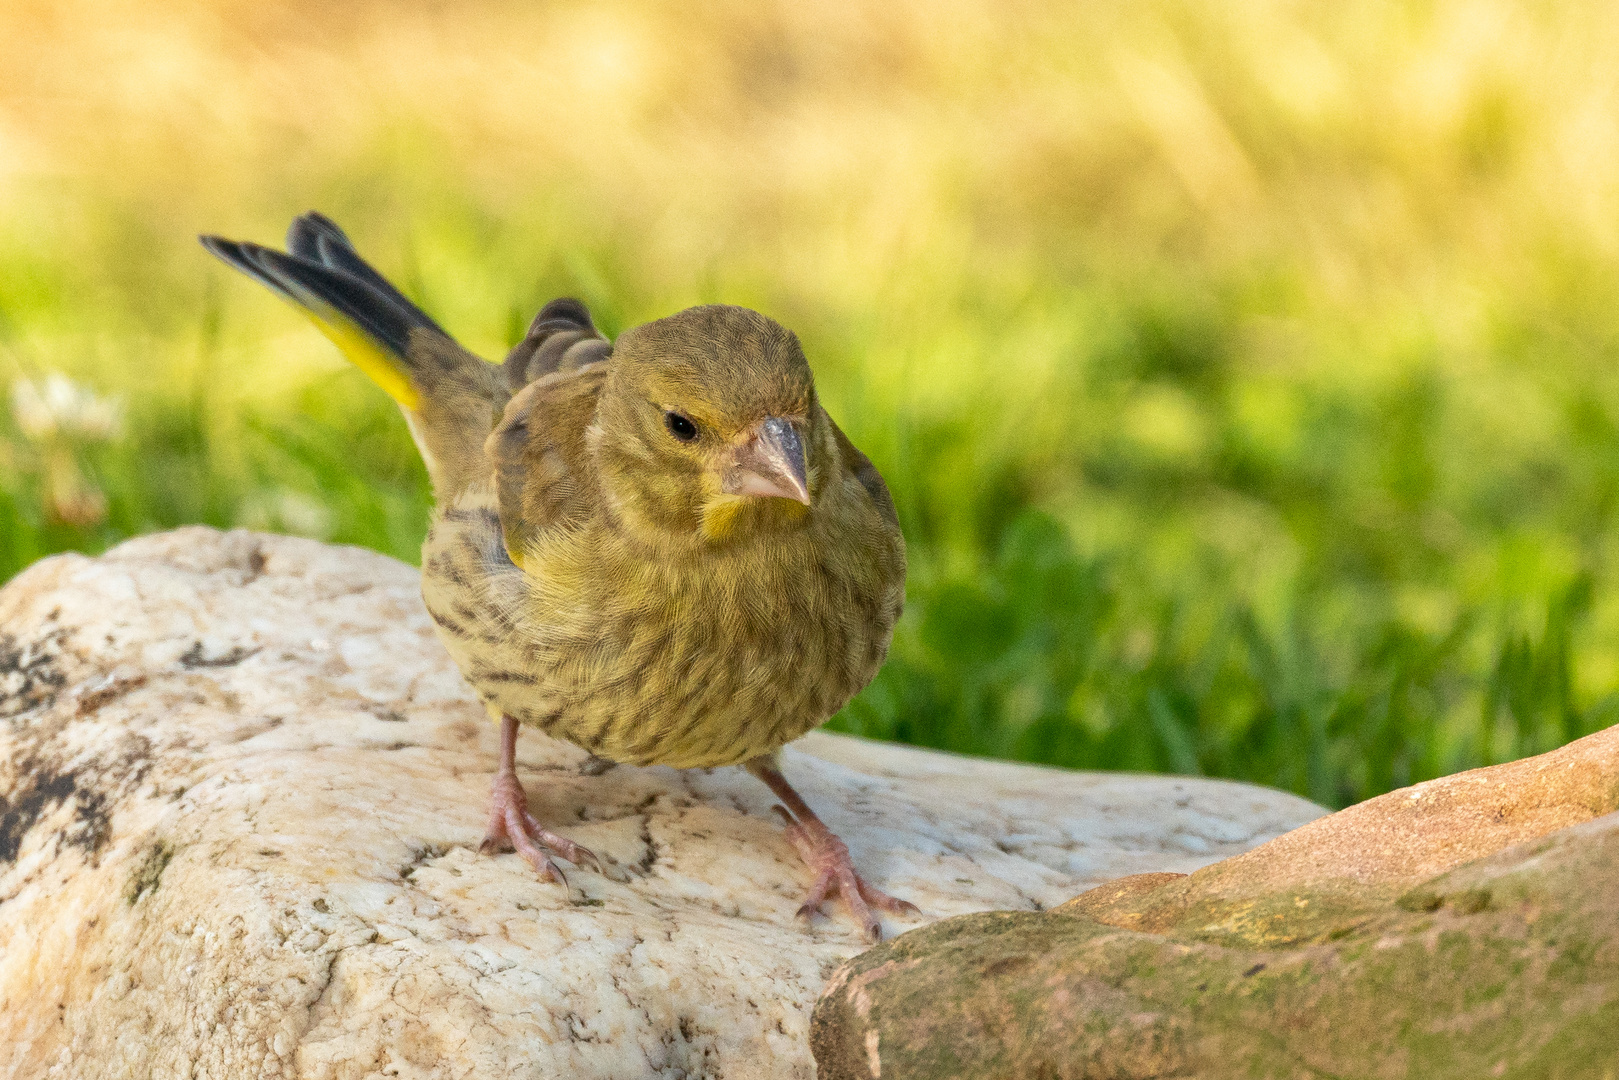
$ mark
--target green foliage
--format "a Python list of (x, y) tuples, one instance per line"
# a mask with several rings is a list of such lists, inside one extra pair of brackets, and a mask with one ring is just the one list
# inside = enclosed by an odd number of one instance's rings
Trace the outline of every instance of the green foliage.
[(1615, 722), (1619, 698), (1611, 694), (1584, 711), (1572, 700), (1571, 633), (1590, 590), (1584, 581), (1550, 600), (1543, 632), (1495, 634), (1493, 664), (1479, 673), (1468, 662), (1466, 646), (1492, 638), (1475, 632), (1477, 612), (1463, 610), (1445, 631), (1431, 634), (1393, 617), (1336, 635), (1307, 592), (1292, 597), (1279, 627), (1268, 629), (1249, 600), (1193, 587), (1162, 591), (1143, 581), (1120, 552), (1091, 560), (1079, 557), (1065, 529), (1049, 515), (1030, 510), (1013, 521), (980, 572), (913, 593), (911, 613), (878, 680), (834, 721), (833, 728), (961, 752), (1082, 768), (1157, 771), (1239, 778), (1292, 790), (1337, 807), (1417, 781), (1550, 749)]
[[(910, 602), (886, 669), (833, 727), (972, 753), (1083, 767), (1191, 771), (1280, 785), (1336, 806), (1422, 778), (1544, 750), (1619, 719), (1619, 233), (1619, 90), (1609, 74), (1619, 8), (1594, 0), (1548, 5), (1405, 2), (1339, 9), (1147, 0), (1133, 5), (839, 2), (817, 6), (720, 0), (692, 9), (613, 0), (585, 8), (469, 0), (447, 18), (435, 7), (142, 3), (140, 18), (106, 20), (85, 0), (0, 11), (0, 385), (58, 370), (126, 403), (122, 438), (45, 447), (0, 414), (0, 580), (55, 550), (97, 551), (137, 533), (195, 522), (294, 531), (415, 559), (430, 498), (398, 414), (311, 329), (195, 246), (200, 230), (268, 240), (313, 205), (339, 218), (369, 256), (469, 346), (496, 357), (548, 297), (580, 295), (610, 333), (699, 301), (758, 306), (800, 333), (827, 406), (891, 481), (911, 549)], [(51, 486), (78, 473), (106, 495), (105, 515), (63, 513)]]

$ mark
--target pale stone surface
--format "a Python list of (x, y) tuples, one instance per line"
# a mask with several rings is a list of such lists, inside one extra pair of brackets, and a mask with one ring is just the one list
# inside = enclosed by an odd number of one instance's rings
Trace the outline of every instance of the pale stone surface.
[[(497, 736), (432, 634), (411, 568), (370, 553), (286, 538), (192, 528), (130, 542), (98, 560), (63, 555), (34, 566), (0, 592), (0, 1075), (15, 1077), (809, 1077), (808, 1014), (829, 972), (865, 945), (842, 910), (806, 926), (793, 918), (808, 878), (782, 833), (765, 788), (735, 768), (710, 773), (619, 767), (597, 778), (582, 774), (583, 751), (528, 733), (518, 749), (536, 813), (605, 858), (608, 874), (570, 870), (571, 892), (539, 881), (517, 855), (478, 856)], [(1312, 804), (1278, 792), (1208, 780), (1070, 773), (962, 759), (817, 733), (788, 750), (785, 768), (878, 885), (919, 904), (929, 919), (989, 909), (1038, 910), (1123, 873), (1190, 869), (1245, 850), (1321, 814)], [(921, 924), (890, 919), (889, 934)]]

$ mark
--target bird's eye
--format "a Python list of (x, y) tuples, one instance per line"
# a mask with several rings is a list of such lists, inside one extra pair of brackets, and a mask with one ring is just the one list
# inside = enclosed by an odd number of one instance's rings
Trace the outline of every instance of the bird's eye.
[(688, 442), (693, 440), (697, 437), (698, 431), (696, 424), (688, 418), (674, 411), (670, 411), (665, 413), (665, 422), (668, 429), (677, 439)]

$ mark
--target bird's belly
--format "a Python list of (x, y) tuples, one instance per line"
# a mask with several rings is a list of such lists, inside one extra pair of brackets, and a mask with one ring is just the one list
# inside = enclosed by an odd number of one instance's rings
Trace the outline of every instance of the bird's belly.
[[(423, 597), (455, 662), (492, 714), (502, 713), (617, 762), (694, 767), (734, 764), (770, 752), (824, 722), (872, 678), (885, 656), (899, 602), (852, 605), (834, 583), (778, 577), (768, 607), (740, 607), (734, 597), (652, 590), (632, 605), (611, 589), (584, 602), (558, 604), (506, 560), (497, 532), (485, 537), (466, 530), (454, 544), (436, 527), (424, 551)], [(483, 565), (461, 564), (479, 557)]]
[(797, 640), (730, 641), (699, 633), (649, 634), (628, 628), (617, 634), (605, 626), (554, 627), (545, 641), (466, 601), (435, 618), (451, 656), (492, 714), (501, 713), (581, 746), (606, 759), (630, 764), (705, 767), (735, 764), (772, 751), (824, 722), (874, 675), (887, 649), (887, 626), (856, 638), (839, 631), (802, 634)]
[(792, 643), (730, 642), (705, 635), (677, 633), (652, 640), (632, 629), (619, 634), (598, 626), (597, 643), (587, 645), (576, 633), (560, 632), (557, 637), (579, 643), (571, 649), (482, 642), (456, 659), (479, 694), (493, 708), (585, 748), (600, 757), (625, 763), (699, 767), (734, 764), (772, 751), (825, 721), (874, 674), (882, 652), (861, 646), (854, 651), (875, 655), (869, 667), (826, 663), (827, 654), (845, 643), (822, 639)]

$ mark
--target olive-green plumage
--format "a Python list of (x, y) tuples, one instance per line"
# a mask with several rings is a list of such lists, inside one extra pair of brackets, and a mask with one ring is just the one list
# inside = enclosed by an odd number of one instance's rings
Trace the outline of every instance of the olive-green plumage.
[(763, 315), (738, 307), (702, 306), (629, 330), (610, 346), (576, 300), (553, 301), (502, 366), (466, 352), (359, 258), (337, 226), (313, 213), (294, 222), (286, 253), (205, 237), (209, 249), (298, 304), (402, 405), (429, 469), (438, 503), (423, 551), (423, 596), (453, 658), (488, 707), (617, 762), (685, 767), (736, 764), (767, 754), (826, 720), (872, 678), (883, 660), (903, 598), (904, 546), (892, 502), (877, 470), (846, 438), (817, 400), (811, 371), (795, 336)]

